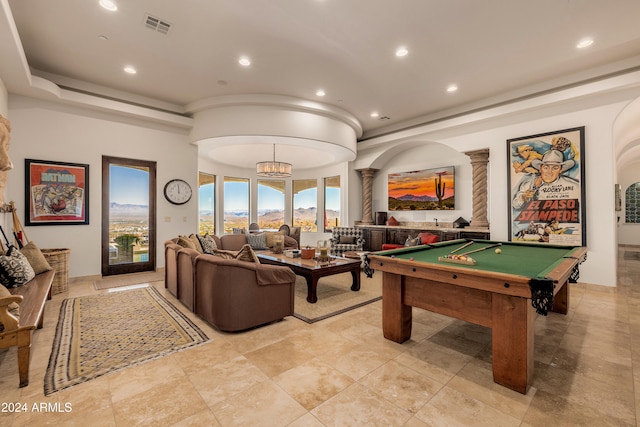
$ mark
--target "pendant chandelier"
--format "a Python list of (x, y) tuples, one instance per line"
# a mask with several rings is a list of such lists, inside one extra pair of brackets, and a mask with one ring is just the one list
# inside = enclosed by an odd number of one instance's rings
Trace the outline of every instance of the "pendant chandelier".
[(256, 171), (257, 175), (261, 177), (276, 178), (284, 178), (292, 176), (292, 166), (290, 163), (280, 162), (275, 161), (275, 143), (273, 146), (273, 161), (265, 161), (256, 163)]

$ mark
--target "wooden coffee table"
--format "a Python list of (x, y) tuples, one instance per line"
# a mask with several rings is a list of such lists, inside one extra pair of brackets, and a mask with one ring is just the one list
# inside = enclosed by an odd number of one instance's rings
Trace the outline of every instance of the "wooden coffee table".
[(287, 257), (282, 254), (276, 254), (269, 252), (256, 253), (261, 263), (275, 265), (284, 265), (289, 267), (295, 274), (306, 278), (308, 291), (307, 300), (310, 303), (317, 303), (317, 286), (319, 278), (346, 272), (351, 272), (353, 281), (352, 282), (351, 291), (360, 291), (360, 278), (361, 262), (360, 260), (341, 258), (331, 258), (331, 262), (327, 265), (318, 265), (314, 259), (291, 258)]

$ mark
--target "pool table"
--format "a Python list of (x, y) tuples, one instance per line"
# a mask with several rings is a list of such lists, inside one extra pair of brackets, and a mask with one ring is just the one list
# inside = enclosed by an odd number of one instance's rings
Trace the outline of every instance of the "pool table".
[[(548, 311), (567, 314), (569, 299), (569, 281), (577, 281), (579, 264), (586, 259), (587, 247), (582, 247), (463, 239), (367, 254), (372, 269), (383, 273), (383, 333), (385, 338), (399, 343), (406, 342), (411, 336), (413, 306), (487, 327), (492, 329), (492, 365), (494, 382), (526, 395), (533, 373), (534, 320), (537, 314), (546, 315)], [(502, 253), (496, 253), (495, 247), (468, 254), (477, 264), (471, 265), (440, 261), (452, 253), (462, 254), (498, 244)]]

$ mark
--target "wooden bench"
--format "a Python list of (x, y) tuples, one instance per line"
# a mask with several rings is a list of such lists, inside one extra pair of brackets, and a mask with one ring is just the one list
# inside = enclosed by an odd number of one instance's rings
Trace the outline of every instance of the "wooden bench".
[[(37, 275), (30, 281), (22, 286), (8, 289), (12, 295), (0, 299), (0, 322), (4, 326), (4, 330), (0, 331), (0, 348), (8, 348), (12, 346), (17, 346), (19, 379), (19, 387), (26, 387), (29, 382), (29, 374), (31, 339), (31, 334), (33, 330), (42, 328), (43, 322), (45, 302), (51, 298), (51, 290), (53, 279), (55, 275), (55, 269)], [(8, 312), (8, 305), (15, 301), (21, 306), (18, 320)]]

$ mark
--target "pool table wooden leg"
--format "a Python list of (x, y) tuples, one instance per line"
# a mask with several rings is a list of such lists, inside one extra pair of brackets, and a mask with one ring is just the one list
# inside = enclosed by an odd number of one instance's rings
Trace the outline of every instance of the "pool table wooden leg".
[(403, 304), (403, 298), (404, 276), (396, 274), (392, 274), (385, 272), (383, 274), (383, 315), (383, 334), (385, 338), (400, 343), (404, 342), (411, 338), (412, 320), (412, 307), (407, 305)]
[(562, 286), (554, 296), (554, 299), (552, 311), (556, 313), (567, 314), (569, 309), (569, 290), (570, 284), (567, 282)]
[(534, 322), (536, 314), (529, 299), (493, 293), (492, 298), (492, 362), (494, 382), (524, 394), (526, 394), (528, 386), (532, 378), (534, 363), (533, 357), (534, 353)]

